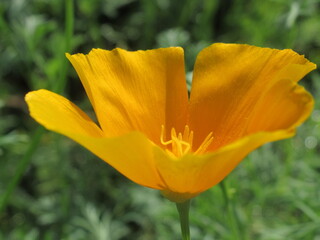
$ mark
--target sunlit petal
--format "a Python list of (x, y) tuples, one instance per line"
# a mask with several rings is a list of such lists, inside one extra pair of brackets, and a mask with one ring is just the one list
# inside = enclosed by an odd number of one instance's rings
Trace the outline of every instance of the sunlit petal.
[[(259, 111), (256, 107), (268, 90), (284, 79), (296, 81), (315, 68), (315, 64), (310, 62), (302, 56), (290, 50), (280, 50), (237, 44), (214, 44), (200, 52), (196, 61), (190, 102), (190, 127), (194, 130), (195, 148), (199, 145), (208, 132), (213, 132), (214, 142), (210, 149), (217, 149), (238, 139), (250, 133), (251, 132), (247, 132), (248, 126), (255, 111)], [(298, 98), (294, 99), (290, 98), (286, 103), (295, 105), (299, 102)], [(288, 126), (282, 125), (281, 128), (285, 128), (290, 127), (290, 122)], [(275, 116), (270, 121), (274, 120), (280, 116)], [(287, 96), (281, 96), (283, 100)], [(262, 131), (268, 129), (259, 128)], [(292, 119), (293, 123), (297, 119)], [(252, 132), (254, 128), (250, 127)]]
[(99, 128), (87, 115), (71, 102), (61, 96), (46, 90), (38, 90), (27, 94), (26, 98), (30, 111), (32, 117), (48, 129), (65, 135), (77, 142), (105, 161), (131, 180), (141, 185), (157, 189), (164, 189), (163, 183), (158, 174), (154, 161), (153, 154), (154, 144), (143, 135), (137, 132), (132, 132), (123, 136), (115, 138), (107, 138)]
[(145, 133), (154, 143), (159, 143), (159, 138), (162, 124), (167, 126), (169, 130), (174, 126), (178, 129), (182, 129), (185, 125), (188, 99), (185, 79), (183, 50), (178, 47), (152, 50), (131, 52), (120, 49), (116, 49), (109, 51), (98, 49), (92, 50), (88, 55), (78, 54), (67, 56), (75, 68), (84, 86), (97, 115), (100, 124), (105, 133), (109, 136), (118, 136), (125, 133), (136, 130)]
[(99, 127), (79, 108), (71, 102), (65, 98), (59, 95), (54, 93), (47, 90), (41, 89), (41, 90), (29, 92), (26, 96), (25, 99), (29, 107), (30, 115), (41, 124), (48, 129), (69, 136), (75, 134), (81, 136), (103, 137), (103, 133)]
[(246, 134), (250, 134), (261, 131), (276, 131), (282, 129), (293, 129), (299, 126), (312, 112), (314, 101), (311, 95), (301, 86), (297, 85), (293, 80), (283, 79), (275, 82), (260, 98), (252, 112), (246, 130)]

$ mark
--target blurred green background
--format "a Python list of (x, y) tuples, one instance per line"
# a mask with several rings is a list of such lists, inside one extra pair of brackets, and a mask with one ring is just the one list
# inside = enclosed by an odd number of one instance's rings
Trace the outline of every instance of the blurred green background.
[[(88, 52), (92, 48), (110, 49), (117, 47), (133, 50), (173, 46), (185, 47), (187, 76), (191, 75), (195, 57), (201, 49), (215, 42), (247, 43), (265, 47), (292, 48), (319, 65), (320, 59), (320, 0), (175, 0), (76, 0), (0, 0), (0, 239), (16, 240), (53, 239), (125, 240), (180, 239), (180, 228), (175, 205), (160, 196), (159, 192), (136, 185), (125, 178), (109, 166), (75, 143), (60, 135), (43, 130), (30, 117), (23, 97), (27, 91), (44, 88), (61, 93), (90, 114), (92, 109), (75, 72), (65, 58), (64, 53)], [(281, 240), (286, 239), (320, 240), (320, 76), (319, 71), (314, 71), (301, 82), (315, 96), (316, 102), (315, 110), (309, 120), (299, 128), (297, 136), (292, 139), (266, 145), (248, 156), (226, 180), (227, 190), (230, 200), (227, 204), (221, 188), (216, 186), (193, 200), (191, 210), (191, 234), (194, 240), (235, 239)]]

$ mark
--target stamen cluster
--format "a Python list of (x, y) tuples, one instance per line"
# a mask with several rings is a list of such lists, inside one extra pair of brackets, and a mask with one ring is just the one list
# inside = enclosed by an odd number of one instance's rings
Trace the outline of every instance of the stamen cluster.
[[(166, 152), (170, 155), (176, 157), (180, 157), (191, 152), (194, 152), (192, 150), (193, 138), (194, 134), (192, 130), (190, 131), (189, 125), (185, 125), (183, 135), (180, 131), (177, 135), (175, 128), (171, 128), (171, 139), (167, 141), (164, 140), (165, 130), (165, 128), (163, 124), (161, 127), (161, 135), (160, 139), (161, 143), (165, 146), (167, 146), (171, 144), (171, 149), (166, 149)], [(194, 151), (195, 154), (203, 154), (212, 142), (213, 140), (213, 134), (214, 133), (210, 132), (196, 151)]]

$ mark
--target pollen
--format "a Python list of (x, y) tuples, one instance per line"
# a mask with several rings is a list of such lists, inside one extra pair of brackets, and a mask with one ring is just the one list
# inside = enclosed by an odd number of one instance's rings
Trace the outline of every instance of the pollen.
[(213, 140), (213, 134), (214, 133), (210, 132), (196, 151), (193, 151), (192, 146), (194, 133), (190, 129), (188, 125), (185, 125), (184, 131), (182, 134), (181, 132), (177, 133), (174, 127), (171, 130), (171, 134), (170, 139), (166, 141), (164, 140), (165, 136), (165, 128), (163, 124), (161, 127), (161, 134), (160, 138), (161, 144), (165, 145), (163, 146), (168, 146), (168, 148), (166, 148), (166, 152), (170, 155), (176, 157), (180, 157), (184, 155), (192, 152), (195, 154), (201, 154), (205, 153), (208, 147), (209, 147)]

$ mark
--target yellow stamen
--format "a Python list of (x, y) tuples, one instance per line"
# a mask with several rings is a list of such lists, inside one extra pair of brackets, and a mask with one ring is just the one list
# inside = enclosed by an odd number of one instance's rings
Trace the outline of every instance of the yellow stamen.
[[(185, 126), (183, 134), (180, 131), (177, 136), (177, 134), (175, 128), (171, 128), (171, 140), (166, 141), (164, 140), (165, 134), (165, 128), (163, 124), (161, 127), (161, 134), (160, 139), (161, 143), (165, 146), (167, 146), (171, 144), (171, 150), (166, 148), (166, 152), (172, 156), (179, 157), (180, 157), (192, 151), (193, 137), (193, 131), (190, 131), (190, 129), (188, 125)], [(203, 154), (212, 142), (213, 140), (213, 134), (211, 131), (199, 147), (194, 153), (197, 154)]]
[(212, 142), (213, 140), (213, 136), (212, 138), (213, 133), (211, 131), (208, 135), (197, 150), (195, 152), (196, 154), (200, 154), (204, 153), (209, 146)]

